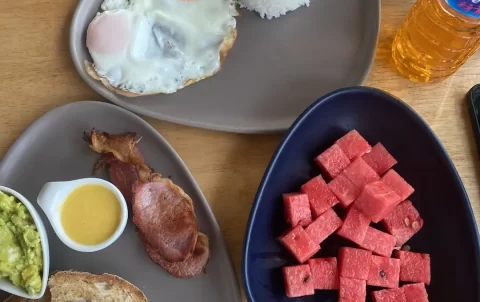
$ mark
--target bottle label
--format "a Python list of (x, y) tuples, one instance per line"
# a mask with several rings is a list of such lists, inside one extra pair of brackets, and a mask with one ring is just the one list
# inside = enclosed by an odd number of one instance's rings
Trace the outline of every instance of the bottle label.
[(452, 8), (461, 13), (467, 16), (476, 18), (480, 18), (480, 0), (447, 0), (447, 2)]

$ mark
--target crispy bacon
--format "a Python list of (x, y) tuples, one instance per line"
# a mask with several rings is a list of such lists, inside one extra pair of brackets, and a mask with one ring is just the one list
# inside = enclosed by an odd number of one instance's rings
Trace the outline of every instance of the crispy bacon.
[(193, 278), (205, 272), (205, 268), (208, 262), (210, 256), (209, 247), (209, 241), (207, 236), (202, 233), (198, 233), (198, 238), (192, 256), (185, 260), (180, 262), (174, 262), (174, 263), (166, 261), (158, 252), (147, 243), (144, 237), (140, 235), (143, 241), (147, 253), (152, 261), (160, 266), (172, 275), (178, 278)]
[(170, 273), (178, 277), (188, 278), (199, 274), (199, 267), (204, 267), (209, 259), (208, 244), (208, 238), (203, 233), (199, 238), (198, 225), (191, 198), (179, 187), (170, 180), (155, 172), (146, 164), (140, 151), (136, 145), (139, 140), (135, 133), (127, 133), (123, 135), (113, 135), (93, 129), (89, 134), (83, 134), (93, 151), (102, 154), (95, 166), (96, 170), (109, 167), (109, 173), (112, 181), (132, 205), (133, 219), (144, 242), (148, 253), (154, 262), (165, 268)]

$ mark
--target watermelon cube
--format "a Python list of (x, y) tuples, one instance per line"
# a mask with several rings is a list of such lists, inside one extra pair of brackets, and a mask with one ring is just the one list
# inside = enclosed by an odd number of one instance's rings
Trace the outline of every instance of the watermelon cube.
[(285, 284), (286, 294), (289, 297), (298, 297), (310, 295), (313, 295), (314, 293), (313, 281), (311, 272), (310, 267), (307, 263), (302, 265), (290, 266), (286, 266), (282, 268), (283, 275)]
[(339, 302), (365, 302), (366, 296), (366, 281), (364, 280), (354, 279), (350, 278), (340, 277)]
[(378, 174), (381, 175), (385, 173), (397, 163), (396, 159), (393, 157), (381, 143), (377, 143), (372, 149), (371, 152), (367, 153), (362, 156), (363, 160)]
[(346, 177), (344, 173), (341, 173), (331, 181), (328, 184), (330, 189), (338, 199), (339, 203), (342, 208), (347, 208), (350, 204), (354, 202), (361, 192), (361, 190), (356, 186)]
[(400, 266), (400, 261), (397, 259), (384, 257), (380, 256), (372, 255), (370, 263), (369, 275), (367, 281), (367, 285), (389, 288), (398, 288), (399, 284)]
[(401, 198), (389, 187), (385, 183), (381, 181), (375, 181), (365, 186), (364, 190), (362, 192), (355, 202), (354, 205), (364, 213), (368, 217), (374, 222), (376, 223), (383, 219), (394, 210), (397, 205), (401, 202)]
[(329, 236), (333, 233), (341, 226), (343, 222), (337, 215), (334, 210), (330, 208), (313, 221), (310, 225), (306, 227), (305, 231), (309, 236), (316, 244), (320, 244)]
[(400, 203), (382, 222), (387, 231), (391, 234), (396, 238), (396, 245), (401, 246), (406, 243), (409, 239), (421, 229), (423, 225), (423, 220), (418, 212), (411, 202), (412, 201), (407, 200)]
[(285, 210), (286, 221), (293, 227), (300, 225), (305, 226), (309, 225), (312, 221), (310, 206), (307, 194), (293, 193), (283, 194), (284, 212)]
[(339, 202), (335, 196), (330, 190), (327, 184), (323, 179), (321, 175), (320, 175), (313, 178), (305, 184), (301, 186), (301, 191), (309, 196), (308, 197), (313, 216), (316, 217), (320, 216), (323, 212), (337, 204)]
[(400, 251), (395, 251), (395, 255), (400, 261), (400, 280), (402, 281), (420, 283), (430, 284), (431, 277), (430, 264), (430, 258), (429, 254), (416, 253), (407, 251)]
[(388, 289), (377, 291), (372, 292), (372, 297), (374, 302), (407, 302), (402, 288), (397, 288), (393, 289)]
[(352, 162), (343, 172), (344, 175), (356, 186), (361, 189), (366, 185), (371, 182), (380, 179), (379, 175), (361, 158), (358, 158)]
[(338, 235), (351, 241), (355, 243), (360, 244), (364, 241), (365, 236), (370, 223), (370, 219), (359, 210), (356, 207), (352, 206), (348, 211), (346, 216), (342, 225), (337, 232)]
[(280, 237), (280, 241), (295, 257), (300, 263), (307, 261), (311, 257), (320, 250), (320, 246), (311, 239), (300, 225), (298, 225), (289, 231), (284, 235)]
[(359, 246), (364, 249), (369, 250), (376, 254), (387, 257), (390, 257), (395, 246), (396, 242), (396, 238), (388, 233), (383, 232), (371, 227), (368, 227), (364, 240)]
[(339, 275), (342, 277), (358, 279), (363, 280), (367, 280), (369, 276), (370, 264), (372, 255), (371, 251), (347, 247), (341, 247), (339, 251)]
[(334, 144), (329, 148), (315, 158), (315, 161), (322, 170), (327, 173), (329, 177), (334, 178), (339, 174), (350, 164), (350, 160), (338, 145)]
[(337, 289), (339, 288), (339, 279), (337, 265), (337, 260), (334, 256), (329, 258), (313, 258), (307, 261), (310, 266), (310, 269), (312, 273), (313, 285), (314, 289), (326, 290)]
[(424, 284), (422, 283), (418, 283), (414, 284), (410, 284), (402, 286), (403, 291), (406, 299), (406, 302), (428, 302), (428, 295)]
[(406, 199), (414, 192), (414, 188), (403, 179), (395, 170), (391, 169), (383, 176), (381, 180), (394, 191), (400, 196), (402, 201)]
[(371, 150), (371, 146), (368, 143), (356, 130), (352, 130), (341, 138), (335, 142), (340, 147), (350, 160), (361, 156)]

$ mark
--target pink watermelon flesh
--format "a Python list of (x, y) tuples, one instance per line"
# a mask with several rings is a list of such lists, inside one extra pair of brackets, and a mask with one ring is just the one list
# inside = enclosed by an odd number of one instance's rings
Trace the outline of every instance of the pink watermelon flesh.
[(325, 172), (327, 173), (329, 177), (333, 178), (337, 176), (341, 172), (350, 164), (350, 160), (338, 145), (334, 144), (318, 156), (315, 159), (316, 164)]
[(414, 188), (403, 179), (395, 170), (391, 169), (383, 176), (381, 180), (394, 191), (400, 196), (402, 201), (406, 199), (414, 192)]
[(310, 269), (312, 273), (313, 282), (313, 286), (315, 289), (326, 290), (339, 289), (339, 279), (337, 265), (337, 260), (334, 256), (329, 258), (313, 258), (307, 261), (310, 266)]
[(419, 282), (427, 284), (430, 284), (431, 279), (430, 262), (430, 258), (429, 254), (416, 253), (407, 251), (395, 251), (395, 257), (399, 259), (401, 264), (400, 267), (400, 281), (411, 282)]
[(293, 227), (300, 225), (305, 226), (309, 225), (312, 221), (310, 206), (307, 194), (293, 193), (283, 194), (283, 199), (286, 221)]
[(351, 241), (355, 243), (360, 244), (364, 241), (365, 236), (370, 223), (370, 219), (355, 207), (353, 205), (348, 211), (346, 216), (342, 225), (337, 232), (338, 235)]
[(344, 173), (341, 173), (331, 181), (328, 184), (329, 188), (335, 195), (338, 198), (340, 206), (343, 208), (347, 208), (350, 204), (354, 202), (361, 192), (361, 190), (357, 187), (346, 177)]
[(364, 302), (366, 298), (366, 281), (364, 280), (355, 279), (340, 277), (339, 302)]
[(396, 238), (388, 233), (383, 232), (371, 227), (368, 227), (364, 240), (359, 246), (364, 249), (369, 250), (376, 254), (381, 256), (390, 257), (395, 246), (396, 242)]
[(325, 212), (313, 221), (310, 225), (306, 227), (305, 231), (309, 236), (316, 244), (320, 244), (329, 236), (333, 233), (341, 226), (343, 222), (337, 215), (334, 210), (330, 208)]
[(330, 190), (328, 186), (320, 175), (313, 178), (305, 184), (301, 186), (301, 191), (307, 194), (309, 201), (313, 217), (318, 217), (328, 209), (334, 206), (339, 202), (335, 196)]
[(407, 302), (402, 288), (398, 288), (394, 289), (389, 289), (377, 291), (372, 292), (372, 297), (374, 302)]
[(344, 175), (356, 186), (360, 189), (363, 189), (365, 185), (373, 181), (380, 179), (379, 175), (361, 158), (358, 158), (350, 164), (343, 172)]
[(314, 291), (312, 275), (309, 264), (303, 264), (305, 265), (287, 266), (283, 267), (282, 270), (284, 278), (286, 293), (287, 297), (298, 297), (310, 295), (314, 295)]
[(406, 299), (406, 302), (429, 302), (428, 297), (428, 295), (424, 284), (422, 283), (417, 283), (415, 284), (409, 284), (402, 286), (403, 291)]
[(343, 277), (363, 280), (367, 280), (369, 276), (370, 265), (372, 253), (369, 251), (354, 248), (346, 247), (341, 247), (339, 251), (339, 275)]
[(361, 156), (371, 150), (371, 146), (368, 143), (356, 130), (352, 130), (341, 138), (335, 142), (340, 147), (350, 160)]
[(423, 220), (416, 209), (410, 201), (407, 200), (400, 203), (382, 222), (387, 231), (391, 234), (396, 238), (396, 245), (401, 246), (405, 244), (409, 239), (421, 229), (423, 225)]
[(310, 258), (317, 252), (320, 250), (320, 246), (314, 242), (310, 238), (301, 226), (297, 224), (297, 226), (288, 232), (280, 238), (280, 242), (291, 252), (300, 263), (302, 263), (306, 261)]
[(365, 186), (364, 190), (362, 192), (355, 202), (354, 205), (364, 213), (368, 217), (374, 222), (376, 223), (384, 218), (394, 210), (396, 206), (400, 203), (401, 199), (391, 188), (381, 181), (375, 181)]
[(383, 287), (388, 288), (398, 288), (399, 284), (400, 266), (400, 260), (396, 259), (373, 255), (371, 257), (369, 273), (367, 284), (373, 286)]
[(393, 157), (381, 143), (378, 143), (372, 148), (371, 152), (364, 154), (362, 157), (367, 164), (378, 174), (381, 175), (385, 173), (397, 163), (396, 159)]

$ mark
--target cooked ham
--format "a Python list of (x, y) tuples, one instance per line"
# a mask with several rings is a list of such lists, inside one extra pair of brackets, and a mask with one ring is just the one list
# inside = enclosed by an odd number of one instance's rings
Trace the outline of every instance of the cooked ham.
[(192, 253), (196, 243), (198, 231), (198, 226), (191, 199), (183, 191), (170, 180), (165, 177), (154, 182), (143, 184), (138, 186), (134, 197), (133, 210), (133, 221), (144, 236), (149, 245), (157, 251), (166, 260), (172, 262), (182, 261), (188, 258)]
[(192, 256), (185, 260), (180, 262), (168, 262), (150, 246), (148, 244), (141, 234), (140, 236), (144, 242), (144, 245), (147, 253), (152, 261), (160, 266), (172, 275), (178, 278), (192, 278), (197, 276), (204, 272), (210, 256), (209, 249), (209, 241), (207, 236), (202, 233), (198, 233), (198, 238)]

